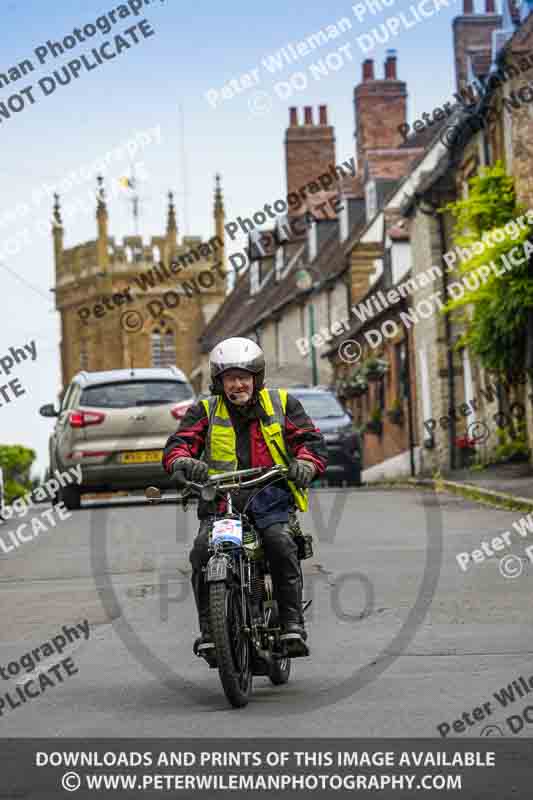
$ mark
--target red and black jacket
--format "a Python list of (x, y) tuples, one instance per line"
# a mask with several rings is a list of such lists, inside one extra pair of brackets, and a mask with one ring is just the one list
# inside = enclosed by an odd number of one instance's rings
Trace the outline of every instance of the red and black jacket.
[[(298, 399), (288, 394), (285, 415), (284, 437), (289, 455), (295, 458), (311, 461), (315, 466), (317, 476), (324, 474), (327, 464), (327, 450), (322, 434), (309, 417)], [(273, 461), (264, 438), (261, 432), (259, 419), (263, 411), (258, 400), (251, 406), (243, 410), (225, 400), (235, 432), (238, 469), (273, 466)], [(163, 466), (167, 472), (171, 473), (171, 466), (177, 458), (185, 457), (200, 458), (204, 450), (208, 426), (208, 417), (203, 403), (199, 402), (189, 408), (180, 423), (176, 433), (170, 436), (164, 449)], [(287, 491), (287, 500), (291, 496)]]

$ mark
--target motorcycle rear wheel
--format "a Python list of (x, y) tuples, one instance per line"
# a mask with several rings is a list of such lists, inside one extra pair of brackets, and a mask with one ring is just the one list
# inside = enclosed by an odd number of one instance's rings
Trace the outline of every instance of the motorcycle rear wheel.
[(220, 679), (226, 696), (233, 707), (239, 708), (248, 705), (252, 687), (251, 647), (249, 638), (243, 634), (242, 629), (248, 622), (243, 613), (241, 592), (239, 587), (221, 581), (209, 583), (209, 600), (210, 630), (215, 646)]

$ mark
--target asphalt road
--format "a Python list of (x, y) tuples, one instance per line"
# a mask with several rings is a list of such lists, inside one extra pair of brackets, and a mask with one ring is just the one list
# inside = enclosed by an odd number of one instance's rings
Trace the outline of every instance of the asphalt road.
[[(68, 646), (61, 657), (71, 656), (79, 671), (16, 708), (4, 707), (0, 719), (2, 737), (59, 736), (283, 736), (435, 737), (438, 725), (469, 715), (456, 737), (498, 734), (489, 724), (506, 731), (505, 718), (524, 709), (529, 699), (525, 692), (506, 709), (499, 707), (492, 694), (522, 675), (527, 680), (532, 673), (530, 580), (533, 565), (522, 561), (523, 573), (515, 578), (503, 578), (496, 557), (475, 565), (465, 574), (459, 570), (455, 556), (508, 529), (520, 514), (486, 508), (460, 498), (415, 490), (315, 490), (304, 528), (315, 535), (315, 558), (305, 562), (306, 597), (314, 600), (307, 616), (312, 658), (295, 660), (289, 685), (274, 688), (266, 678), (256, 678), (251, 702), (244, 710), (231, 710), (223, 694), (217, 673), (191, 654), (196, 625), (187, 556), (197, 525), (194, 506), (186, 513), (174, 504), (102, 503), (73, 513), (70, 519), (0, 558), (1, 619), (0, 626), (0, 665), (4, 666), (61, 633), (62, 626), (89, 621), (90, 638)], [(513, 533), (511, 552), (522, 554), (528, 542)], [(476, 722), (470, 712), (490, 700), (492, 709)], [(14, 691), (19, 676), (0, 680), (1, 692)], [(0, 527), (0, 536), (17, 526), (12, 522)], [(519, 735), (528, 736), (531, 725), (525, 723)]]

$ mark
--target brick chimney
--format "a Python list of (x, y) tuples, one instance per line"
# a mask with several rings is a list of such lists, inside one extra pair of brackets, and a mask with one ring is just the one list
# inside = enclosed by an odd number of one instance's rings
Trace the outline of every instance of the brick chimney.
[(490, 52), (492, 45), (492, 31), (501, 28), (502, 20), (501, 15), (495, 13), (495, 5), (494, 0), (484, 0), (484, 12), (476, 13), (473, 0), (463, 0), (463, 14), (454, 18), (453, 23), (453, 33), (454, 55), (457, 91), (461, 89), (468, 83), (468, 74), (467, 63), (469, 53)]
[(356, 153), (359, 175), (364, 173), (369, 151), (373, 151), (374, 160), (380, 153), (374, 151), (395, 149), (404, 141), (397, 128), (406, 122), (406, 112), (407, 92), (406, 83), (397, 79), (397, 58), (395, 50), (387, 50), (383, 79), (375, 79), (374, 74), (374, 64), (372, 59), (366, 59), (362, 66), (362, 81), (354, 89)]
[[(327, 112), (327, 105), (320, 105), (318, 109), (318, 114), (313, 114), (313, 107), (305, 107), (303, 124), (300, 124), (299, 110), (295, 107), (289, 109), (290, 123), (285, 135), (287, 193), (296, 192), (322, 174), (328, 172), (336, 162), (335, 136), (333, 126), (328, 125)], [(301, 210), (294, 213), (303, 213)]]

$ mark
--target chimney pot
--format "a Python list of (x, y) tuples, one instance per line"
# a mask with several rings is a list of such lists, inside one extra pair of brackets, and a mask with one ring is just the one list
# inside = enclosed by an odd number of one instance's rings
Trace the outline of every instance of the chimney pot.
[(485, 13), (488, 14), (495, 14), (496, 12), (495, 4), (495, 0), (485, 0)]
[(313, 112), (312, 107), (308, 106), (309, 107), (304, 107), (305, 123), (305, 125), (313, 125)]
[(397, 61), (397, 55), (396, 50), (392, 49), (386, 51), (385, 72), (385, 79), (393, 80), (397, 80), (397, 73), (396, 69)]
[(298, 126), (298, 112), (297, 107), (290, 107), (290, 126)]
[(373, 59), (367, 59), (363, 62), (362, 79), (363, 81), (374, 80), (374, 63)]
[(473, 0), (463, 0), (463, 14), (465, 15), (469, 15), (474, 14), (474, 11)]
[(328, 125), (327, 116), (327, 105), (323, 105), (319, 106), (319, 124), (322, 125), (326, 126)]

